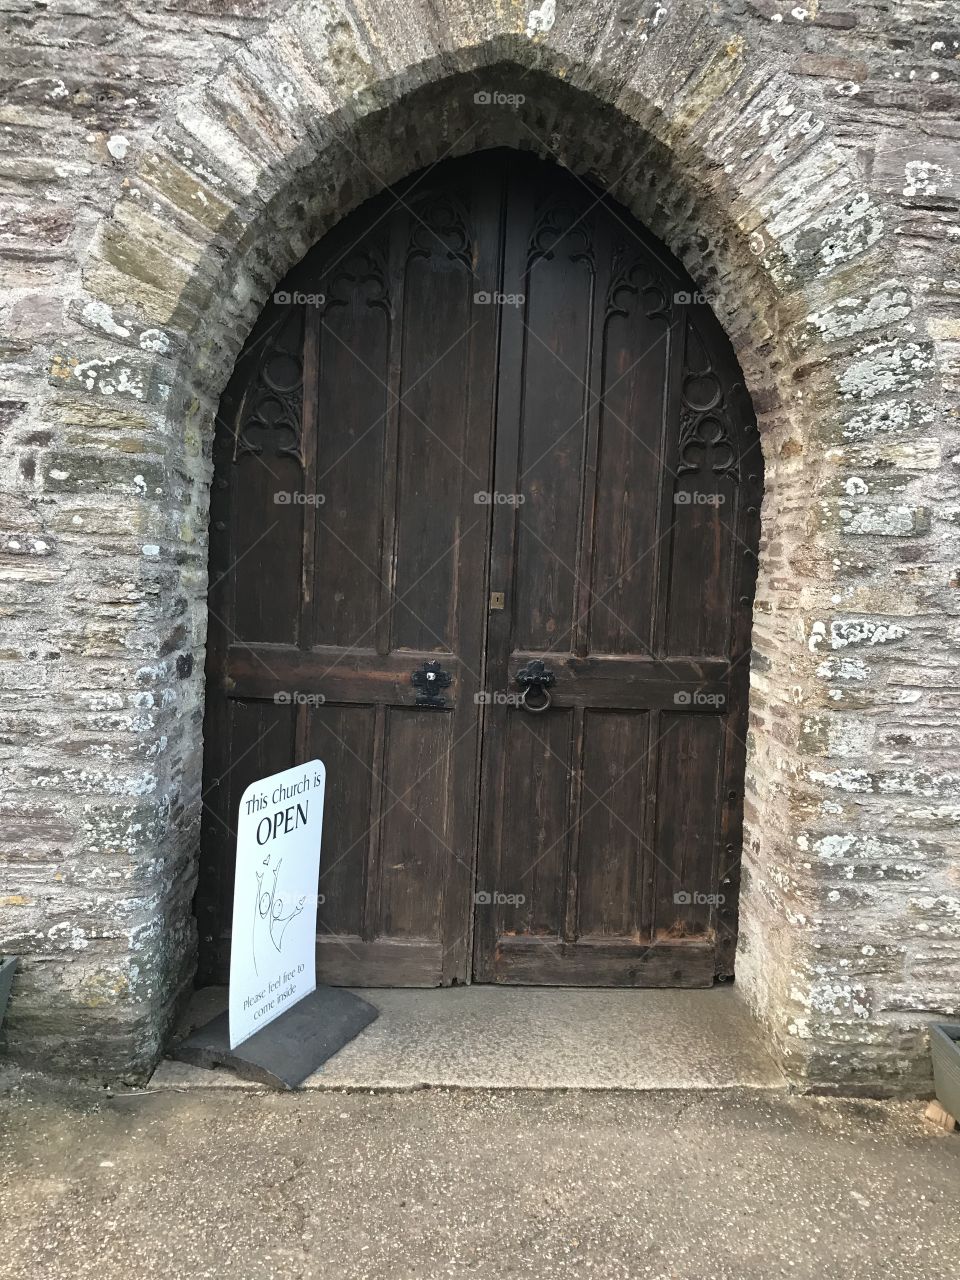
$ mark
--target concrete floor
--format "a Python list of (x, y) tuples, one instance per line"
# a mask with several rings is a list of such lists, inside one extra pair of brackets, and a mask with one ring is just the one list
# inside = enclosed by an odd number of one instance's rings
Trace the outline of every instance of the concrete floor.
[(154, 1280), (541, 1280), (587, 1277), (597, 1280), (922, 1280), (956, 1274), (960, 1242), (960, 1137), (925, 1128), (921, 1104), (850, 1102), (796, 1097), (778, 1090), (671, 1093), (438, 1091), (277, 1093), (195, 1089), (120, 1096), (44, 1096), (29, 1079), (0, 1094), (0, 1275), (6, 1280)]
[[(701, 990), (603, 990), (476, 986), (429, 990), (363, 990), (357, 992), (380, 1009), (380, 1017), (306, 1081), (305, 1088), (411, 1089), (424, 1086), (507, 1089), (698, 1089), (783, 1087), (783, 1079), (763, 1046), (762, 1035), (732, 986)], [(169, 1060), (159, 1065), (152, 1085), (248, 1087), (227, 1071), (210, 1071)], [(197, 993), (181, 1031), (199, 1026), (226, 1007), (226, 990), (214, 988)]]

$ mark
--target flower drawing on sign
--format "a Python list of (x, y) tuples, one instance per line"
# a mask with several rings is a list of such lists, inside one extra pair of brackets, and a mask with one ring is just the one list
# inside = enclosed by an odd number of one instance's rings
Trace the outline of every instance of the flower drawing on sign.
[[(282, 952), (284, 934), (290, 922), (302, 913), (306, 899), (305, 895), (299, 898), (295, 907), (284, 916), (283, 911), (283, 897), (278, 893), (277, 882), (283, 859), (279, 859), (273, 869), (272, 884), (265, 888), (267, 872), (260, 871), (256, 873), (257, 887), (253, 928), (253, 957), (255, 970), (259, 975), (258, 956), (258, 938), (262, 945), (271, 945), (278, 953)], [(263, 867), (269, 867), (270, 855), (263, 860)]]

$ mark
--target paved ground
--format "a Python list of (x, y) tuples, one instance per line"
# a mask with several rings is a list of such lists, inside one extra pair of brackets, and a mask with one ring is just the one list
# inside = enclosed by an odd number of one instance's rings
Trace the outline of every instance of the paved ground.
[[(482, 1088), (532, 1088), (645, 1089), (658, 1088), (783, 1087), (784, 1081), (764, 1047), (762, 1034), (733, 986), (698, 990), (626, 990), (477, 986), (439, 989), (366, 989), (356, 992), (380, 1009), (380, 1017), (306, 1081), (306, 1088), (414, 1088), (422, 1085)], [(227, 988), (210, 988), (196, 993), (182, 1030), (201, 1025), (226, 1008)], [(212, 1072), (167, 1061), (159, 1067), (153, 1083), (210, 1086)], [(242, 1084), (227, 1072), (215, 1072), (218, 1086)]]
[(34, 1083), (0, 1099), (0, 1275), (20, 1280), (96, 1276), (102, 1280), (150, 1277), (355, 1280), (505, 1280), (589, 1277), (593, 1280), (833, 1280), (908, 1280), (956, 1274), (960, 1240), (960, 1136), (935, 1133), (922, 1120), (923, 1105), (797, 1099), (777, 1090), (679, 1093), (417, 1091), (404, 1093), (172, 1091), (126, 1097), (41, 1095)]

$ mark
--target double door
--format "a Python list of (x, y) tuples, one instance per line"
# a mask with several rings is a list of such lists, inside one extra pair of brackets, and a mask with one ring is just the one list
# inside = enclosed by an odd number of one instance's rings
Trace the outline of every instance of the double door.
[(707, 985), (732, 971), (742, 804), (749, 637), (762, 475), (749, 401), (727, 340), (682, 268), (621, 209), (574, 175), (515, 153), (495, 152), (446, 163), (367, 204), (321, 241), (277, 289), (250, 337), (222, 403), (214, 457), (203, 844), (198, 902), (203, 976), (223, 981), (228, 962), (236, 805), (247, 783), (303, 759), (322, 758), (328, 777), (318, 910), (318, 979), (347, 985), (432, 985), (471, 981), (589, 985)]

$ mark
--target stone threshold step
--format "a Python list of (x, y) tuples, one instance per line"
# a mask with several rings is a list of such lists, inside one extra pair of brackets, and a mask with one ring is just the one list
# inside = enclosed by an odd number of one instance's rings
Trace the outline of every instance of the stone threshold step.
[[(732, 986), (700, 990), (642, 990), (474, 986), (438, 989), (360, 989), (356, 992), (378, 1008), (381, 1016), (305, 1081), (303, 1089), (408, 1090), (426, 1087), (479, 1089), (694, 1090), (787, 1088), (784, 1079), (765, 1048), (762, 1031)], [(207, 1070), (165, 1058), (152, 1077), (152, 1087), (208, 1087), (259, 1088), (222, 1070)], [(226, 1008), (226, 988), (210, 988), (197, 992), (177, 1033), (182, 1037)]]

